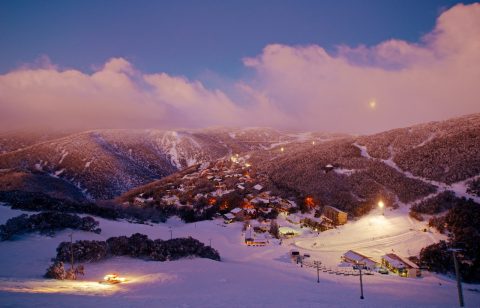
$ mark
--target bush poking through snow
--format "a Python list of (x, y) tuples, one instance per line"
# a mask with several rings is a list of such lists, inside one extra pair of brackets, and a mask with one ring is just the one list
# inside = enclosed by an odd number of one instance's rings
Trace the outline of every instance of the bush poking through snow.
[(79, 274), (80, 275), (84, 275), (84, 269), (83, 265), (80, 265), (70, 269), (66, 270), (63, 262), (59, 262), (57, 261), (48, 268), (46, 273), (44, 276), (45, 278), (63, 280), (76, 280)]
[(4, 225), (0, 225), (0, 240), (4, 241), (14, 239), (15, 236), (21, 235), (26, 233), (39, 232), (53, 237), (56, 231), (62, 230), (68, 228), (85, 231), (100, 233), (99, 222), (88, 216), (82, 218), (77, 215), (54, 212), (44, 212), (37, 214), (30, 215), (25, 214), (9, 219)]
[[(123, 236), (110, 238), (105, 241), (78, 241), (73, 244), (73, 252), (75, 262), (94, 262), (102, 260), (112, 256), (127, 256), (149, 260), (159, 261), (176, 260), (187, 257), (195, 257), (208, 258), (213, 260), (220, 261), (220, 255), (216, 250), (191, 237), (185, 238), (177, 238), (164, 241), (159, 239), (155, 240), (151, 240), (145, 235), (137, 233), (129, 237)], [(71, 248), (69, 242), (61, 242), (57, 249), (56, 262), (69, 262), (71, 255)]]
[[(96, 241), (83, 240), (73, 243), (73, 253), (75, 262), (94, 262), (99, 261), (106, 258), (108, 253), (108, 244), (104, 241)], [(72, 247), (70, 242), (61, 242), (57, 248), (57, 256), (55, 260), (58, 261), (69, 262), (71, 257), (71, 251)]]

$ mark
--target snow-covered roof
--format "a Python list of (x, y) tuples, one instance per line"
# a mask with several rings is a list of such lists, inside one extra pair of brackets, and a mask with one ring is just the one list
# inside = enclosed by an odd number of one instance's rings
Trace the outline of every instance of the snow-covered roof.
[(393, 254), (387, 254), (381, 257), (393, 266), (393, 267), (398, 268), (404, 268), (406, 267), (405, 263), (401, 261), (401, 260), (397, 255)]
[(255, 184), (257, 185), (253, 186), (254, 189), (259, 190), (259, 191), (263, 189), (263, 186), (259, 184)]
[(228, 213), (224, 215), (226, 217), (224, 218), (230, 219), (234, 219), (235, 217), (233, 214), (229, 213)]
[(344, 254), (344, 257), (350, 259), (348, 260), (356, 261), (360, 262), (361, 261), (366, 258), (366, 257), (354, 251), (350, 250)]
[(402, 261), (407, 265), (412, 268), (419, 268), (419, 266), (408, 259), (406, 258), (401, 258)]
[(345, 259), (355, 262), (365, 263), (366, 266), (372, 267), (376, 265), (376, 262), (371, 259), (368, 257), (352, 250), (349, 250), (343, 255)]
[(253, 199), (252, 198), (251, 203), (257, 203), (261, 202), (267, 204), (271, 202), (269, 200), (264, 198), (257, 197)]
[(242, 185), (238, 184), (237, 187), (242, 190), (243, 190), (246, 188)]
[(237, 207), (237, 208), (232, 209), (230, 212), (234, 214), (237, 214), (242, 211), (242, 209)]

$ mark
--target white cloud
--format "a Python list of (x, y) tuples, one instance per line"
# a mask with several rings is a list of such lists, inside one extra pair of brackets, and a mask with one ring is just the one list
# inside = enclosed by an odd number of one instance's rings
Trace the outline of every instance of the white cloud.
[[(235, 89), (234, 97), (219, 89), (208, 89), (201, 82), (163, 73), (147, 74), (140, 71), (124, 58), (113, 58), (90, 74), (73, 69), (60, 69), (44, 57), (36, 68), (28, 65), (0, 76), (0, 129), (9, 129), (23, 126), (86, 127), (199, 127), (216, 125), (235, 126), (268, 126), (314, 130), (358, 132), (372, 132), (432, 120), (438, 120), (469, 113), (480, 112), (480, 86), (480, 4), (454, 6), (440, 15), (435, 28), (418, 43), (392, 39), (373, 46), (339, 46), (336, 53), (330, 55), (320, 45), (290, 46), (277, 44), (267, 45), (259, 56), (244, 59), (244, 64), (255, 72), (251, 78), (231, 82), (227, 89)], [(376, 99), (376, 108), (369, 108), (369, 101)]]

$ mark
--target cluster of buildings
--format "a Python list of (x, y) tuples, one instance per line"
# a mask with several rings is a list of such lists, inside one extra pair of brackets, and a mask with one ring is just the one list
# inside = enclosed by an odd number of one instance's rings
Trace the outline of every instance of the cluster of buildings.
[(366, 269), (373, 271), (383, 267), (398, 275), (402, 277), (415, 278), (421, 276), (421, 272), (419, 267), (408, 259), (399, 256), (393, 253), (389, 253), (382, 256), (380, 263), (371, 258), (353, 250), (348, 250), (341, 258), (341, 260), (348, 263), (351, 263), (352, 265), (361, 266)]

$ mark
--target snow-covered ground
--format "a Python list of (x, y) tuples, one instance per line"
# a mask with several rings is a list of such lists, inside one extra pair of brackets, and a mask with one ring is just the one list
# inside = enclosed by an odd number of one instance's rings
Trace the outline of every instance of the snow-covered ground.
[[(316, 283), (316, 271), (310, 268), (301, 268), (290, 261), (288, 254), (291, 249), (299, 249), (312, 254), (312, 259), (318, 259), (330, 266), (338, 265), (340, 255), (347, 250), (354, 248), (373, 257), (393, 249), (401, 254), (416, 253), (421, 246), (439, 238), (438, 234), (417, 231), (421, 226), (409, 220), (402, 209), (391, 212), (386, 210), (385, 217), (375, 212), (357, 221), (319, 235), (304, 233), (301, 237), (283, 241), (282, 246), (272, 242), (265, 247), (248, 247), (242, 244), (241, 223), (236, 223), (225, 226), (221, 220), (184, 224), (176, 219), (170, 219), (168, 223), (151, 226), (104, 220), (99, 218), (102, 230), (100, 235), (75, 231), (74, 240), (91, 239), (103, 240), (111, 236), (128, 235), (138, 232), (146, 234), (151, 238), (170, 238), (170, 228), (174, 237), (192, 236), (207, 244), (211, 239), (212, 246), (218, 250), (222, 257), (222, 262), (199, 258), (168, 262), (157, 262), (118, 257), (101, 262), (86, 265), (86, 276), (80, 281), (67, 282), (46, 280), (42, 278), (59, 242), (68, 240), (69, 230), (62, 231), (52, 238), (33, 234), (12, 242), (0, 242), (0, 307), (91, 307), (137, 307), (344, 307), (453, 307), (457, 305), (456, 287), (454, 280), (424, 272), (424, 278), (414, 279), (401, 278), (395, 275), (382, 275), (364, 276), (365, 300), (360, 300), (359, 280), (357, 276), (340, 276), (320, 272), (320, 283)], [(480, 294), (478, 285), (464, 285), (465, 302), (468, 307), (480, 306)], [(115, 271), (128, 279), (127, 283), (116, 285), (104, 285), (97, 283), (104, 275)], [(0, 205), (0, 224), (22, 213)]]
[(330, 231), (321, 233), (314, 237), (295, 240), (294, 245), (301, 248), (312, 251), (312, 253), (320, 259), (324, 259), (331, 262), (330, 266), (336, 266), (341, 255), (350, 249), (355, 250), (380, 262), (382, 256), (388, 253), (393, 252), (401, 256), (406, 256), (417, 255), (422, 248), (447, 237), (432, 230), (428, 227), (427, 222), (419, 222), (410, 218), (406, 206), (403, 206), (396, 210), (386, 209), (384, 213), (379, 209), (374, 210), (369, 214), (356, 221), (351, 222)]

